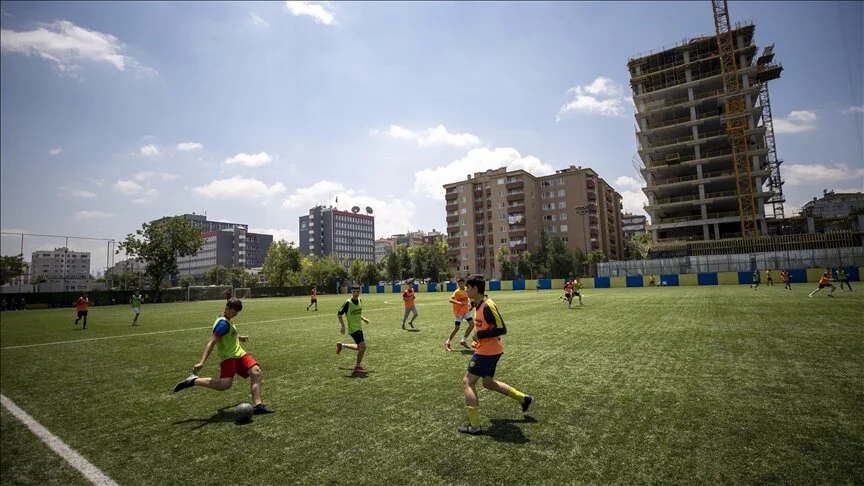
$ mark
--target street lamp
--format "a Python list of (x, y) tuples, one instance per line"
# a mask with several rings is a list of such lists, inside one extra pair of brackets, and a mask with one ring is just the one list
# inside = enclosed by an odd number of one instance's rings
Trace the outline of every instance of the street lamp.
[[(575, 206), (574, 209), (575, 213), (582, 216), (583, 230), (583, 237), (585, 250), (583, 255), (586, 259), (586, 265), (587, 263), (587, 255), (590, 250), (589, 238), (588, 237), (590, 230), (589, 224), (586, 224), (586, 219), (585, 217), (588, 213), (588, 205), (581, 205), (579, 206)], [(582, 274), (587, 272), (583, 271)]]

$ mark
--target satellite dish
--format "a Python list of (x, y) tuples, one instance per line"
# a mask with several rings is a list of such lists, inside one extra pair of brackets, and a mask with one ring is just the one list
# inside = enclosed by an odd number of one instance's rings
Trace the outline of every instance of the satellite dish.
[(368, 205), (365, 209), (368, 215), (373, 213), (373, 209), (369, 206)]
[(355, 214), (359, 212), (360, 210), (359, 206), (353, 206), (351, 210)]

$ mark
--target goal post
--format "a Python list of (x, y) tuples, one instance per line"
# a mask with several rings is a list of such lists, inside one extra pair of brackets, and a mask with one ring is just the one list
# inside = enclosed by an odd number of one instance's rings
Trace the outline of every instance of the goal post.
[(233, 293), (233, 297), (240, 299), (247, 299), (251, 298), (251, 288), (235, 288)]

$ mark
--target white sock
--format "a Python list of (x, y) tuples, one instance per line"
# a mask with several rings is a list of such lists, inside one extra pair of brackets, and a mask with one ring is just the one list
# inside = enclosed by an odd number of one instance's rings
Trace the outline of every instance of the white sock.
[(445, 344), (450, 344), (451, 340), (450, 342), (450, 339), (447, 339), (445, 342)]
[(462, 337), (460, 342), (464, 343), (465, 341), (466, 343), (466, 338), (464, 337)]

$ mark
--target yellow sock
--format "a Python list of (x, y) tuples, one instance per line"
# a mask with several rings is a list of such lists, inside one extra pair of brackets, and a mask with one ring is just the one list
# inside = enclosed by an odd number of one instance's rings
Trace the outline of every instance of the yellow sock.
[(469, 420), (470, 425), (473, 427), (480, 427), (479, 407), (475, 406), (467, 406), (467, 413)]
[(526, 395), (513, 387), (511, 387), (508, 396), (518, 401), (519, 403), (523, 403), (524, 399)]

